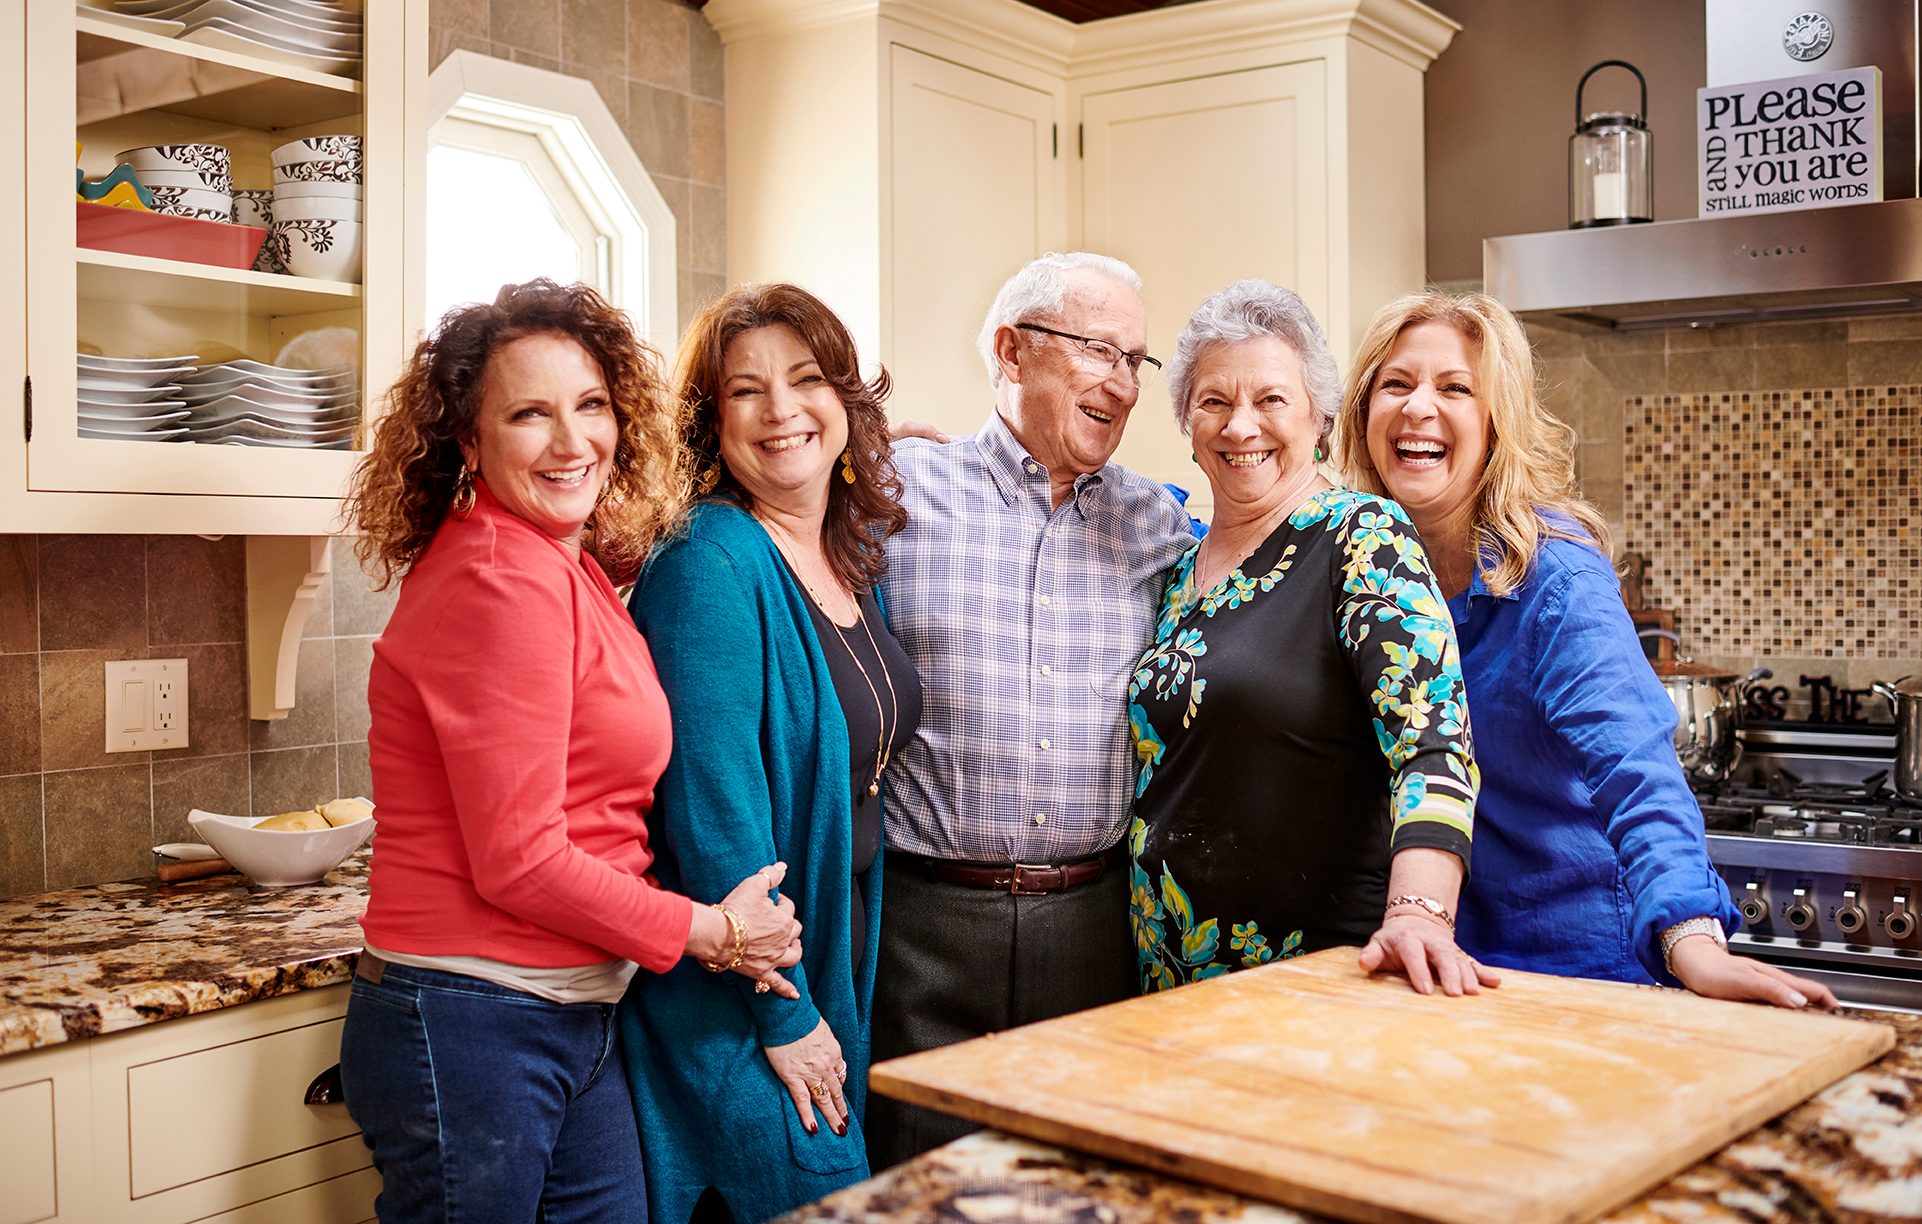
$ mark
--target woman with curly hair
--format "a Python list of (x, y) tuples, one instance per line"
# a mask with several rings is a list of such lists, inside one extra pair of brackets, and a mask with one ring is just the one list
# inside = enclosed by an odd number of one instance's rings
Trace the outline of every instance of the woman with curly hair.
[(1643, 657), (1608, 559), (1609, 534), (1601, 515), (1574, 489), (1571, 432), (1541, 406), (1527, 337), (1511, 312), (1487, 295), (1431, 292), (1392, 301), (1371, 322), (1351, 372), (1337, 429), (1348, 480), (1354, 487), (1388, 495), (1407, 509), (1426, 546), (1457, 631), (1483, 779), (1476, 819), (1476, 875), (1462, 896), (1457, 929), (1462, 948), (1494, 965), (1565, 975), (1682, 984), (1700, 994), (1796, 1007), (1835, 1004), (1827, 988), (1726, 950), (1725, 932), (1736, 916), (1725, 887), (1707, 856), (1701, 814), (1672, 749), (1676, 712)]
[(661, 882), (699, 899), (718, 895), (745, 870), (775, 858), (790, 863), (789, 888), (808, 937), (787, 994), (682, 968), (635, 982), (623, 1006), (622, 1033), (642, 1125), (651, 1213), (658, 1221), (765, 1219), (869, 1176), (861, 1128), (880, 903), (881, 783), (893, 752), (913, 734), (922, 709), (920, 680), (886, 626), (874, 584), (884, 568), (883, 540), (905, 525), (882, 402), (890, 386), (885, 371), (864, 382), (848, 330), (820, 300), (790, 284), (738, 287), (702, 311), (683, 338), (677, 376), (684, 446), (703, 497), (644, 569), (629, 602), (634, 620), (654, 647), (674, 724), (674, 745), (650, 820)]
[(696, 902), (651, 883), (646, 819), (670, 751), (669, 711), (646, 646), (627, 618), (608, 575), (633, 569), (679, 508), (675, 433), (653, 360), (622, 315), (587, 288), (537, 280), (450, 312), (411, 357), (355, 478), (347, 517), (362, 534), (356, 552), (386, 583), (406, 579), (371, 666), (369, 747), (379, 825), (360, 955), (342, 1039), (342, 1085), (384, 1182), (376, 1207), (382, 1221), (576, 1219), (645, 1221), (640, 1141), (622, 1082), (614, 1009), (637, 968), (665, 974), (686, 958), (748, 987), (796, 995), (780, 971), (801, 956), (791, 903), (771, 896), (786, 869), (769, 857)]

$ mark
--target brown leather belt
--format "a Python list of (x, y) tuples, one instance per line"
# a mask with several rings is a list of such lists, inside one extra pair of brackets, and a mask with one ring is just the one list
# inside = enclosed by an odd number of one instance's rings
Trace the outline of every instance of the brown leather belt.
[(1043, 895), (1064, 891), (1096, 879), (1110, 866), (1120, 861), (1116, 850), (1055, 864), (975, 863), (938, 859), (903, 852), (889, 851), (888, 864), (916, 872), (936, 881), (972, 888), (1005, 892), (1015, 895)]
[(373, 984), (379, 984), (382, 980), (387, 962), (363, 948), (358, 957), (355, 969), (355, 975), (368, 981)]

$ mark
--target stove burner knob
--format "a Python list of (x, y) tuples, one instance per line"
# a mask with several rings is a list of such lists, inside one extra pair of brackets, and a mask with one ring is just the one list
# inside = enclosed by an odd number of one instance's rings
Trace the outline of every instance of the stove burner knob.
[(1866, 925), (1867, 919), (1866, 913), (1859, 903), (1860, 885), (1852, 883), (1843, 890), (1844, 904), (1838, 908), (1835, 917), (1836, 924), (1845, 935), (1855, 935), (1861, 932)]
[(1752, 928), (1766, 924), (1770, 916), (1770, 907), (1766, 897), (1761, 891), (1761, 880), (1750, 880), (1745, 886), (1746, 894), (1739, 904), (1738, 908), (1745, 925)]
[(1907, 893), (1895, 893), (1892, 899), (1892, 910), (1883, 920), (1885, 929), (1891, 938), (1903, 941), (1913, 935), (1916, 929), (1916, 921), (1911, 911), (1907, 908), (1908, 898)]
[(1794, 900), (1785, 912), (1785, 917), (1791, 929), (1798, 932), (1804, 932), (1816, 924), (1816, 912), (1808, 897), (1811, 887), (1809, 883), (1801, 882), (1793, 890)]

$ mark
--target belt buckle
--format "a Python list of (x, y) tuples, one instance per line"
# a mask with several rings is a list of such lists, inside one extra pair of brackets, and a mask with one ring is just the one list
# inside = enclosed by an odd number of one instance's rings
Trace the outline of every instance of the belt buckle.
[(1014, 863), (1008, 890), (1010, 895), (1023, 896), (1033, 896), (1046, 895), (1048, 890), (1042, 889), (1022, 889), (1021, 884), (1022, 871), (1037, 872), (1051, 869), (1047, 864), (1026, 864)]

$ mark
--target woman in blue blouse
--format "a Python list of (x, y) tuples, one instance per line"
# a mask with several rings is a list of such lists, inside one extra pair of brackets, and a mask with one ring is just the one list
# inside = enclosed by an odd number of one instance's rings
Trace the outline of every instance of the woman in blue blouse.
[(1351, 370), (1337, 435), (1352, 486), (1389, 495), (1408, 510), (1427, 548), (1458, 633), (1482, 783), (1475, 820), (1475, 878), (1461, 897), (1457, 935), (1463, 949), (1495, 966), (1644, 983), (1677, 981), (1700, 994), (1794, 1007), (1835, 1004), (1827, 988), (1727, 951), (1725, 934), (1737, 917), (1724, 885), (1707, 858), (1702, 817), (1673, 752), (1674, 710), (1642, 655), (1607, 556), (1610, 537), (1599, 513), (1575, 493), (1570, 431), (1547, 413), (1537, 398), (1531, 354), (1521, 326), (1505, 308), (1485, 295), (1429, 293), (1401, 298), (1376, 314)]
[(906, 522), (887, 440), (885, 373), (864, 382), (848, 330), (817, 298), (789, 284), (739, 286), (705, 309), (683, 336), (677, 376), (684, 439), (701, 499), (640, 575), (629, 608), (650, 644), (672, 715), (673, 747), (648, 823), (660, 883), (703, 901), (768, 861), (790, 864), (784, 884), (805, 932), (802, 961), (786, 972), (798, 997), (786, 998), (736, 974), (705, 972), (690, 962), (633, 987), (622, 1004), (622, 1038), (638, 1110), (651, 1218), (663, 1224), (768, 1218), (869, 1177), (862, 1122), (880, 902), (881, 784), (889, 759), (920, 721), (921, 681), (884, 623), (873, 584), (885, 565), (881, 543)]

